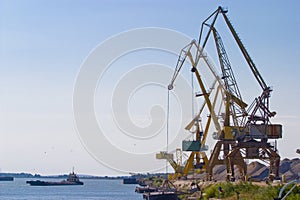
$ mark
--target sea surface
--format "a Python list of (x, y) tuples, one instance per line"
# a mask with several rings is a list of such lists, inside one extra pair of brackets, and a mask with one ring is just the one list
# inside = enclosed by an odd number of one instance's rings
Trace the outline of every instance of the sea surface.
[[(14, 181), (0, 181), (0, 199), (3, 200), (75, 200), (130, 200), (141, 200), (143, 199), (141, 194), (135, 193), (135, 189), (136, 185), (124, 185), (122, 180), (105, 180), (83, 179), (80, 180), (84, 182), (84, 185), (72, 186), (31, 186), (25, 182), (28, 180), (37, 180), (35, 179), (15, 178)], [(60, 179), (40, 179), (38, 180), (55, 181), (60, 181)]]

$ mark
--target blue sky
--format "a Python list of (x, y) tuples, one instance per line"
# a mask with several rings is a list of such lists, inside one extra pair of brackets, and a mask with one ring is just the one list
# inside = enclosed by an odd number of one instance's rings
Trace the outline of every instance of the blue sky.
[[(0, 138), (0, 168), (4, 171), (24, 171), (36, 173), (51, 174), (68, 172), (74, 165), (81, 173), (100, 174), (113, 174), (117, 173), (95, 161), (84, 149), (75, 131), (72, 107), (72, 97), (74, 84), (82, 62), (97, 45), (113, 35), (135, 28), (152, 27), (166, 28), (176, 30), (198, 40), (201, 22), (220, 5), (228, 8), (230, 18), (262, 75), (270, 86), (274, 89), (271, 100), (271, 107), (279, 113), (274, 121), (284, 125), (284, 138), (278, 142), (282, 157), (296, 157), (295, 148), (299, 148), (298, 123), (300, 119), (299, 97), (299, 74), (300, 40), (299, 36), (300, 26), (300, 19), (298, 15), (299, 2), (295, 0), (291, 1), (203, 1), (140, 1), (136, 0), (112, 1), (107, 0), (99, 1), (18, 1), (0, 0), (1, 39), (0, 44)], [(241, 93), (247, 97), (247, 87)], [(246, 87), (249, 83), (243, 81), (242, 85)], [(235, 48), (229, 44), (228, 49)]]

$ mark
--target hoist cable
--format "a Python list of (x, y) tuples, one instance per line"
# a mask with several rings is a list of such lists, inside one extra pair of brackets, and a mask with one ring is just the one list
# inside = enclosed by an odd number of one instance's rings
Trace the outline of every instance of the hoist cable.
[[(167, 87), (167, 114), (166, 129), (166, 152), (168, 153), (169, 137), (169, 121), (170, 105), (170, 91)], [(168, 160), (166, 160), (166, 173), (168, 179)]]

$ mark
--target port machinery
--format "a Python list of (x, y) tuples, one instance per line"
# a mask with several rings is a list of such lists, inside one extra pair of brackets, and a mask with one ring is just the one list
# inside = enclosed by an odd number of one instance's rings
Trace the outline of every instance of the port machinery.
[[(191, 152), (185, 166), (174, 161), (171, 153), (165, 152), (161, 152), (155, 156), (159, 159), (167, 159), (171, 164), (175, 172), (173, 178), (185, 176), (190, 172), (199, 169), (206, 172), (208, 180), (213, 180), (213, 168), (218, 165), (225, 165), (227, 173), (227, 180), (235, 180), (235, 173), (234, 166), (237, 167), (240, 173), (239, 177), (244, 180), (248, 179), (246, 159), (257, 159), (269, 163), (269, 180), (279, 177), (279, 171), (280, 157), (278, 153), (277, 147), (268, 142), (269, 139), (278, 139), (282, 138), (282, 124), (272, 124), (270, 120), (277, 113), (269, 110), (269, 104), (270, 94), (272, 90), (266, 83), (262, 77), (234, 28), (227, 15), (227, 10), (220, 7), (207, 18), (203, 21), (198, 42), (195, 39), (182, 49), (180, 53), (172, 80), (168, 87), (169, 91), (173, 89), (175, 81), (181, 69), (188, 60), (191, 65), (191, 71), (196, 77), (200, 90), (196, 97), (204, 97), (204, 102), (199, 112), (193, 120), (187, 125), (186, 130), (196, 127), (194, 132), (195, 136), (193, 141), (182, 141), (182, 150)], [(221, 37), (216, 26), (216, 22), (219, 16), (223, 16), (224, 21), (228, 28), (243, 56), (248, 66), (262, 90), (261, 96), (255, 97), (253, 103), (249, 105), (244, 102), (232, 69), (231, 64)], [(220, 74), (209, 60), (205, 52), (208, 41), (212, 34), (215, 45), (220, 69)], [(208, 68), (214, 78), (213, 85), (207, 90), (205, 85), (204, 76), (201, 77), (200, 62), (204, 63)], [(206, 155), (207, 145), (204, 144), (209, 133), (217, 140), (209, 159)], [(204, 106), (208, 109), (209, 114), (206, 121), (206, 125), (204, 130), (200, 129), (200, 116), (204, 115)], [(211, 131), (213, 123), (215, 131)], [(221, 97), (221, 101), (217, 101), (218, 97)]]

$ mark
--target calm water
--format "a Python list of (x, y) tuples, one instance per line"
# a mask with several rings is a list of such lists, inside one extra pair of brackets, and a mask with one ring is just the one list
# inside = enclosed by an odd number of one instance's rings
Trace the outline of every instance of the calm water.
[[(31, 186), (25, 183), (28, 179), (19, 178), (12, 181), (0, 181), (0, 200), (37, 200), (41, 199), (46, 200), (71, 200), (69, 199), (83, 200), (143, 200), (142, 195), (134, 192), (136, 185), (124, 185), (121, 180), (88, 180), (82, 179), (85, 185), (81, 186)], [(56, 182), (61, 180), (55, 179)], [(45, 179), (49, 181), (51, 179)]]

